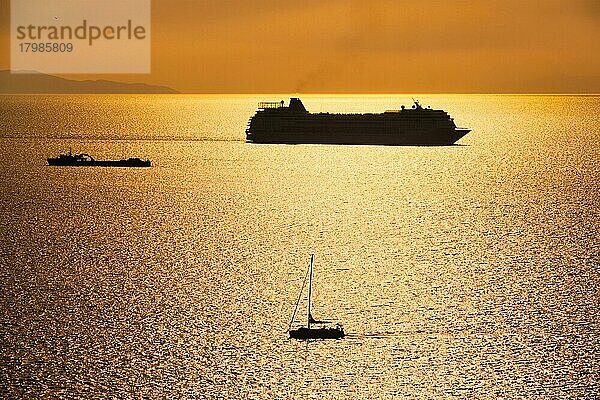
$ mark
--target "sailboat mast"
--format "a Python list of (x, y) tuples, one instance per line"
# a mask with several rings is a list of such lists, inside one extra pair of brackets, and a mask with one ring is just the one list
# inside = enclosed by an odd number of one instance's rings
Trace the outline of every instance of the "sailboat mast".
[(311, 255), (311, 256), (309, 272), (309, 279), (308, 300), (308, 307), (307, 324), (307, 328), (310, 329), (310, 325), (312, 317), (311, 314), (311, 300), (312, 288), (312, 284), (313, 266), (314, 254)]

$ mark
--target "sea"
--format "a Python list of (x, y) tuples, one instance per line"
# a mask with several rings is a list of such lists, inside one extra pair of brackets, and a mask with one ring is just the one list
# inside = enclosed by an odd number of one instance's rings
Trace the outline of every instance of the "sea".
[[(245, 128), (259, 101), (289, 101), (289, 95), (247, 95), (0, 95), (0, 398), (9, 399), (593, 399), (600, 397), (600, 96), (548, 95), (300, 95), (307, 109), (314, 112), (378, 112), (412, 105), (412, 97), (451, 114), (457, 125), (473, 131), (452, 146), (422, 147), (246, 144)], [(291, 317), (300, 296), (295, 326), (306, 323), (306, 290), (299, 296), (311, 254), (315, 255), (312, 304), (313, 317), (342, 323), (348, 336), (339, 340), (296, 341), (288, 338)], [(152, 168), (49, 167), (45, 159), (68, 151), (91, 154), (95, 159), (149, 158)]]

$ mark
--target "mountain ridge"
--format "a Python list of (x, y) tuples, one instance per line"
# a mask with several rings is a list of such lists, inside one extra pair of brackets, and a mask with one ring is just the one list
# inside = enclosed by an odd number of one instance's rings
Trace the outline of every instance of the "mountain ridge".
[(143, 83), (129, 83), (106, 80), (102, 79), (98, 80), (74, 80), (35, 72), (13, 73), (8, 70), (0, 70), (0, 94), (176, 94), (180, 92), (167, 86), (155, 85), (151, 85)]

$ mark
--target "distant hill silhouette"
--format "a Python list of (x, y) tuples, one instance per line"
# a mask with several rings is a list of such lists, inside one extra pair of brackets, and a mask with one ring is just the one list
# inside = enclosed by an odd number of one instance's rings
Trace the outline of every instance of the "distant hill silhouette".
[(32, 73), (12, 74), (9, 70), (0, 71), (0, 93), (5, 94), (90, 94), (103, 93), (107, 94), (148, 93), (155, 93), (159, 94), (168, 93), (180, 93), (171, 88), (165, 86), (151, 85), (140, 83), (127, 83), (104, 80), (86, 80), (80, 81), (67, 79), (40, 73)]

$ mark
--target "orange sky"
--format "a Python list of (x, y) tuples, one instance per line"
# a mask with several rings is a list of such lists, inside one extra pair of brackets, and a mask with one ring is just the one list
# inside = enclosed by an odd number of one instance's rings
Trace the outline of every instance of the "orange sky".
[[(195, 1), (191, 0), (154, 0), (152, 6), (152, 73), (148, 75), (80, 75), (67, 77), (81, 79), (109, 79), (167, 85), (183, 92), (210, 93), (439, 93), (600, 93), (600, 0), (488, 1), (404, 1), (304, 0), (300, 1), (246, 0)], [(9, 0), (0, 0), (2, 21), (0, 69), (9, 69), (8, 51)]]

